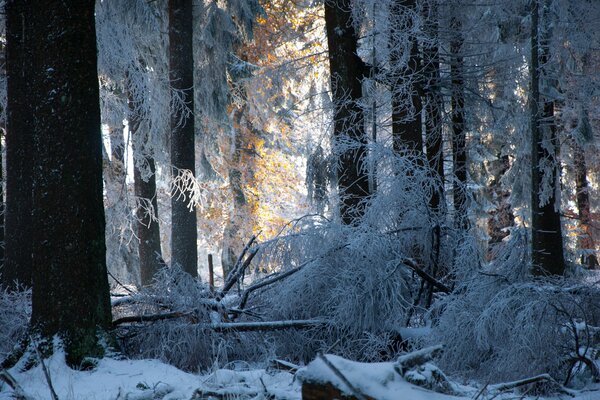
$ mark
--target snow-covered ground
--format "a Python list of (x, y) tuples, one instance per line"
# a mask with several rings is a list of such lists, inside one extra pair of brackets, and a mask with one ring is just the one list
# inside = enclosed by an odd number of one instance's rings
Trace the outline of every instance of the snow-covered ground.
[[(328, 366), (318, 359), (299, 371), (296, 375), (288, 372), (261, 369), (245, 370), (218, 369), (211, 373), (201, 374), (187, 373), (156, 360), (118, 360), (107, 358), (100, 361), (96, 369), (92, 371), (75, 371), (66, 366), (63, 354), (57, 353), (45, 361), (54, 390), (59, 400), (149, 400), (158, 399), (169, 400), (209, 398), (209, 394), (215, 394), (219, 398), (300, 400), (301, 396), (301, 379), (321, 379), (329, 381), (348, 392), (343, 383)], [(394, 363), (360, 364), (334, 356), (327, 356), (327, 360), (337, 368), (344, 371), (344, 375), (356, 389), (379, 400), (425, 400), (478, 399), (511, 399), (523, 397), (514, 393), (506, 393), (501, 395), (480, 393), (478, 388), (453, 385), (459, 396), (436, 393), (409, 383), (393, 370)], [(42, 366), (38, 365), (26, 372), (20, 372), (15, 369), (8, 371), (31, 400), (53, 400)], [(547, 399), (600, 400), (600, 386), (597, 391), (574, 392), (572, 396), (565, 395)], [(0, 383), (0, 400), (14, 399), (14, 392), (6, 383)]]

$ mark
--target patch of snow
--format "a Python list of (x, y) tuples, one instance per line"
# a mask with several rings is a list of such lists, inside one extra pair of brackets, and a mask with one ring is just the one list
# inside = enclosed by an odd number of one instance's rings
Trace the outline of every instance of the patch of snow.
[[(352, 361), (333, 355), (326, 355), (327, 358), (354, 386), (361, 393), (379, 400), (446, 400), (455, 399), (459, 397), (433, 392), (411, 384), (404, 380), (395, 370), (393, 362), (371, 363), (361, 363)], [(297, 373), (299, 379), (305, 381), (329, 382), (346, 394), (352, 395), (352, 391), (346, 385), (322, 360), (316, 359)]]

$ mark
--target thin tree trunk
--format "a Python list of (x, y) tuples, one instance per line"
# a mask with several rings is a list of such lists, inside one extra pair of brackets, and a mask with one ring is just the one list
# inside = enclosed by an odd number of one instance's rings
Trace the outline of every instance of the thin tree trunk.
[[(185, 103), (193, 112), (194, 108), (193, 97), (193, 54), (192, 39), (193, 33), (192, 2), (188, 0), (169, 0), (169, 74), (172, 87), (180, 92), (184, 97)], [(180, 265), (182, 269), (195, 277), (198, 276), (197, 265), (197, 227), (195, 211), (189, 209), (186, 201), (190, 196), (173, 196), (171, 203), (172, 210), (171, 255), (171, 263)], [(185, 113), (180, 107), (172, 111), (171, 126), (171, 161), (175, 176), (182, 170), (189, 170), (195, 175), (194, 113)]]
[[(423, 10), (425, 26), (425, 31), (428, 40), (423, 45), (423, 70), (425, 81), (424, 93), (425, 105), (425, 143), (426, 155), (430, 171), (438, 184), (432, 192), (428, 202), (432, 214), (431, 217), (434, 223), (431, 233), (431, 254), (430, 259), (432, 277), (437, 278), (439, 271), (439, 264), (441, 240), (441, 231), (440, 226), (442, 222), (444, 208), (444, 177), (443, 154), (442, 120), (443, 98), (441, 94), (440, 77), (440, 63), (438, 37), (438, 11), (436, 1), (425, 2)], [(427, 309), (433, 301), (433, 294), (434, 286), (428, 282), (425, 303)]]
[(33, 258), (32, 329), (51, 343), (54, 335), (60, 335), (64, 341), (67, 362), (72, 366), (85, 367), (85, 357), (102, 357), (103, 349), (98, 342), (98, 333), (109, 329), (112, 321), (106, 265), (105, 224), (103, 202), (102, 159), (99, 95), (96, 55), (95, 2), (91, 0), (74, 2), (49, 0), (27, 5), (33, 14), (31, 43), (33, 51), (32, 85), (31, 100), (34, 112), (35, 124), (32, 159), (34, 163), (33, 186)]
[(364, 63), (357, 54), (357, 36), (352, 23), (351, 9), (352, 5), (350, 0), (327, 0), (325, 4), (325, 19), (329, 53), (331, 88), (334, 106), (333, 152), (339, 157), (337, 165), (337, 185), (340, 198), (339, 209), (342, 222), (346, 224), (355, 224), (364, 215), (364, 200), (370, 196), (367, 145), (367, 140), (364, 124), (364, 113), (359, 103), (362, 97), (362, 79), (365, 69)]
[(426, 87), (424, 88), (425, 102), (425, 139), (426, 154), (429, 166), (431, 170), (440, 183), (439, 189), (433, 192), (429, 203), (432, 210), (439, 211), (444, 199), (444, 189), (443, 185), (444, 179), (443, 151), (442, 120), (443, 99), (441, 94), (440, 79), (440, 65), (438, 37), (438, 17), (437, 4), (433, 2), (427, 4), (424, 10), (425, 16), (426, 29), (430, 42), (423, 44), (424, 62), (423, 71), (426, 78)]
[(31, 150), (33, 134), (33, 122), (30, 92), (32, 60), (30, 40), (33, 34), (31, 25), (32, 17), (30, 10), (24, 2), (16, 0), (6, 1), (5, 9), (7, 42), (6, 49), (7, 89), (6, 154), (6, 203), (4, 228), (5, 236), (5, 253), (4, 264), (1, 271), (1, 278), (4, 285), (10, 288), (15, 288), (15, 281), (27, 286), (31, 286), (33, 265), (32, 258), (31, 236), (34, 228), (31, 217), (33, 160)]
[[(391, 29), (391, 67), (393, 71), (391, 78), (393, 147), (396, 151), (408, 150), (418, 154), (423, 154), (422, 119), (421, 113), (422, 109), (421, 93), (422, 89), (422, 82), (420, 68), (420, 62), (417, 38), (412, 35), (406, 40), (408, 49), (404, 49), (402, 45), (404, 41), (402, 37), (413, 29), (413, 15), (416, 10), (416, 0), (394, 0), (391, 5), (390, 13), (393, 21)], [(407, 65), (403, 66), (399, 65), (402, 58), (402, 52), (410, 52)]]
[(152, 284), (154, 276), (163, 264), (160, 237), (160, 230), (158, 218), (158, 210), (156, 184), (156, 174), (155, 161), (152, 155), (142, 154), (141, 143), (144, 139), (140, 131), (141, 127), (140, 120), (136, 115), (135, 104), (131, 93), (129, 93), (128, 101), (130, 114), (129, 119), (129, 128), (133, 146), (134, 158), (139, 158), (138, 162), (134, 162), (134, 192), (137, 200), (136, 219), (136, 231), (139, 242), (138, 248), (140, 272), (140, 280), (143, 287)]
[(468, 229), (469, 226), (466, 193), (467, 183), (467, 170), (466, 168), (467, 160), (465, 122), (464, 78), (463, 73), (464, 69), (462, 53), (463, 49), (463, 39), (460, 32), (462, 24), (458, 17), (452, 17), (451, 22), (451, 27), (454, 34), (450, 44), (451, 59), (450, 66), (451, 88), (451, 103), (452, 145), (454, 176), (453, 183), (453, 198), (455, 214), (454, 223), (455, 227), (459, 229)]
[[(549, 31), (546, 27), (540, 36), (539, 6), (540, 0), (532, 0), (531, 5), (531, 57), (529, 68), (531, 83), (529, 104), (531, 117), (531, 144), (532, 152), (531, 156), (532, 180), (531, 204), (532, 250), (532, 272), (536, 275), (543, 275), (547, 274), (562, 275), (565, 269), (559, 206), (556, 196), (556, 191), (559, 177), (557, 156), (558, 150), (558, 141), (554, 116), (554, 102), (550, 100), (543, 100), (540, 95), (540, 83), (549, 55), (548, 43), (549, 37)], [(550, 163), (551, 168), (541, 168), (542, 164)], [(543, 21), (545, 25), (549, 22)]]

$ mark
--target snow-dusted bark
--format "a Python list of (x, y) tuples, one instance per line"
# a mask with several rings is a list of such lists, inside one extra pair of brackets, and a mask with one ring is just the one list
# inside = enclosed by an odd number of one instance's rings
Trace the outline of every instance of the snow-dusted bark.
[[(557, 158), (559, 146), (557, 131), (554, 118), (554, 101), (541, 94), (540, 88), (543, 82), (546, 88), (550, 88), (549, 79), (545, 74), (545, 67), (549, 60), (549, 41), (550, 37), (548, 15), (549, 0), (534, 0), (531, 4), (531, 57), (529, 65), (530, 81), (530, 96), (529, 101), (531, 117), (531, 172), (532, 180), (531, 193), (532, 261), (532, 272), (537, 275), (553, 274), (562, 275), (565, 268), (561, 225), (558, 195), (560, 190), (559, 185), (559, 167)], [(540, 7), (544, 18), (540, 22)]]
[(57, 334), (64, 339), (67, 362), (74, 366), (81, 366), (87, 356), (102, 356), (103, 350), (98, 343), (98, 330), (107, 330), (112, 323), (106, 265), (105, 230), (102, 173), (102, 150), (94, 9), (95, 2), (91, 0), (66, 3), (61, 1), (50, 0), (25, 6), (31, 14), (32, 33), (28, 39), (34, 58), (28, 76), (32, 81), (31, 101), (35, 123), (32, 156), (34, 166), (33, 185), (33, 257), (32, 329), (48, 339)]

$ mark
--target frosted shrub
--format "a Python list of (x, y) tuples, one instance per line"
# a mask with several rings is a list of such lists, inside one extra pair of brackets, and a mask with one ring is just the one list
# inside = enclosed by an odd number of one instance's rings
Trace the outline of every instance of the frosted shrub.
[(434, 341), (444, 343), (446, 350), (440, 361), (440, 366), (447, 371), (460, 374), (468, 378), (476, 378), (491, 382), (512, 380), (542, 373), (549, 373), (560, 382), (565, 380), (574, 364), (569, 361), (577, 356), (577, 352), (589, 358), (594, 347), (600, 344), (591, 334), (600, 322), (600, 309), (596, 301), (600, 296), (600, 291), (595, 285), (582, 285), (580, 280), (541, 278), (534, 278), (528, 275), (529, 259), (524, 231), (514, 230), (508, 243), (487, 268), (472, 272), (477, 275), (471, 279), (460, 282), (454, 293), (437, 304), (441, 316), (434, 330)]
[[(380, 174), (377, 193), (369, 200), (364, 217), (355, 227), (319, 218), (307, 218), (290, 227), (289, 233), (263, 246), (262, 261), (279, 264), (284, 272), (302, 266), (300, 270), (276, 285), (267, 288), (255, 298), (252, 304), (266, 314), (270, 320), (285, 319), (315, 319), (325, 321), (326, 328), (274, 337), (279, 353), (298, 359), (312, 358), (316, 351), (330, 351), (354, 359), (375, 360), (390, 352), (394, 353), (393, 341), (399, 328), (405, 326), (413, 311), (413, 305), (422, 281), (403, 263), (408, 257), (430, 273), (432, 265), (432, 229), (442, 223), (428, 205), (428, 198), (440, 186), (425, 166), (424, 160), (407, 155), (398, 156), (389, 149), (377, 149)], [(451, 265), (442, 265), (450, 257), (440, 257), (440, 269), (449, 269)], [(446, 241), (452, 236), (444, 233), (442, 240)], [(442, 249), (450, 248), (442, 244)]]
[(0, 361), (7, 357), (15, 346), (23, 337), (27, 329), (31, 313), (31, 290), (10, 291), (0, 287)]

